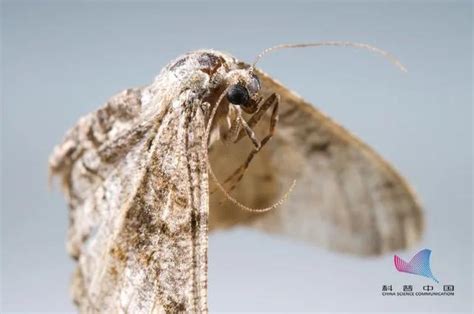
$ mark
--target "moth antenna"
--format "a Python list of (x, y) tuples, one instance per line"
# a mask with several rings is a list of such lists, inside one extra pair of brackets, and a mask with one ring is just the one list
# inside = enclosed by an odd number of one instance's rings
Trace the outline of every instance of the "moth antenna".
[(271, 52), (284, 49), (291, 48), (303, 48), (312, 47), (333, 46), (350, 47), (360, 49), (364, 49), (375, 53), (380, 55), (388, 60), (403, 72), (407, 72), (406, 67), (393, 55), (386, 51), (374, 46), (368, 44), (355, 42), (345, 41), (324, 41), (320, 42), (307, 43), (293, 44), (282, 44), (271, 47), (265, 49), (260, 53), (257, 56), (251, 67), (253, 69), (263, 56)]
[(216, 113), (218, 108), (222, 102), (223, 99), (227, 93), (230, 88), (230, 86), (228, 86), (222, 93), (219, 97), (214, 108), (213, 108), (209, 117), (208, 123), (204, 136), (204, 144), (206, 147), (206, 153), (208, 150), (208, 143), (210, 135), (212, 124)]
[[(296, 183), (296, 180), (294, 180), (291, 186), (280, 200), (271, 205), (267, 207), (261, 208), (252, 208), (245, 205), (241, 203), (229, 194), (222, 185), (219, 181), (214, 173), (208, 157), (207, 155), (206, 161), (209, 172), (213, 180), (221, 191), (226, 197), (229, 200), (237, 206), (242, 209), (251, 212), (265, 212), (273, 209), (279, 206), (284, 203), (293, 189)], [(218, 99), (209, 117), (208, 124), (205, 132), (204, 137), (203, 145), (205, 145), (205, 151), (208, 152), (208, 142), (210, 134), (213, 121), (218, 108), (230, 87), (229, 85), (223, 92)]]
[(240, 202), (228, 193), (218, 180), (212, 169), (210, 163), (208, 162), (209, 171), (213, 179), (217, 186), (226, 197), (229, 200), (234, 204), (240, 208), (247, 211), (260, 213), (269, 211), (281, 205), (285, 202), (289, 195), (292, 191), (296, 183), (296, 180), (293, 181), (290, 187), (280, 200), (267, 207), (259, 208), (252, 208), (245, 205)]

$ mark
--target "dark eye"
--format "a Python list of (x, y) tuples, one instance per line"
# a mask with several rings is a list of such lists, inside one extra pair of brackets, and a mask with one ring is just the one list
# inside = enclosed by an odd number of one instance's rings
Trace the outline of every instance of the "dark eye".
[(231, 86), (227, 93), (227, 98), (230, 103), (237, 105), (244, 105), (249, 101), (250, 97), (248, 91), (245, 87), (240, 84), (236, 84)]

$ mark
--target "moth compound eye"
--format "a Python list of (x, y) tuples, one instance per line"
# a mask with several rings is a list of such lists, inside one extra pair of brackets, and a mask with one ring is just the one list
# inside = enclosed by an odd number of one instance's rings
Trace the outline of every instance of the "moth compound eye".
[(244, 105), (249, 101), (250, 97), (247, 88), (240, 84), (236, 84), (231, 86), (227, 93), (227, 98), (230, 103), (237, 105)]
[(252, 75), (252, 77), (249, 85), (248, 86), (249, 91), (253, 94), (258, 92), (260, 90), (261, 86), (260, 81), (256, 75)]

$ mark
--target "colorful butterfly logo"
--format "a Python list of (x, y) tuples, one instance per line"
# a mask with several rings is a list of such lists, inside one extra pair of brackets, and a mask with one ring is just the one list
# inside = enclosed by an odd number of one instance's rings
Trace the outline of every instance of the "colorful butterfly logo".
[(416, 254), (409, 262), (405, 262), (403, 259), (396, 255), (394, 255), (394, 262), (395, 268), (400, 272), (404, 272), (424, 276), (433, 279), (436, 283), (440, 283), (434, 276), (431, 271), (430, 264), (430, 260), (431, 250), (427, 249), (423, 249)]

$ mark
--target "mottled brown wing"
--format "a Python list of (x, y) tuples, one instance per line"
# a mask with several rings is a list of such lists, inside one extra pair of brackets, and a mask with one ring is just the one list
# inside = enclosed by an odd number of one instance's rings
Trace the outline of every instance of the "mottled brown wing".
[[(91, 154), (96, 158), (97, 151), (109, 150), (108, 158), (98, 158), (96, 171), (75, 165), (82, 162), (83, 157), (77, 158), (66, 168), (67, 172), (55, 171), (65, 178), (70, 190), (79, 192), (72, 201), (69, 246), (78, 263), (72, 286), (75, 301), (83, 313), (126, 313), (207, 312), (207, 240), (208, 182), (205, 151), (202, 144), (204, 129), (204, 117), (199, 107), (189, 102), (187, 94), (181, 96), (182, 106), (164, 106), (144, 133), (127, 134), (128, 127), (124, 131), (98, 147), (85, 150), (83, 154)], [(137, 120), (128, 126), (134, 130), (140, 128), (141, 122)], [(78, 188), (86, 186), (87, 179), (91, 182), (88, 193)], [(85, 145), (84, 141), (78, 140), (78, 144)], [(70, 140), (77, 140), (73, 135)], [(95, 120), (97, 116), (88, 118)]]
[[(96, 111), (81, 118), (74, 127), (67, 132), (61, 144), (56, 146), (49, 160), (49, 168), (51, 175), (60, 176), (64, 190), (70, 204), (74, 206), (81, 203), (89, 194), (97, 184), (101, 182), (120, 159), (136, 144), (139, 132), (144, 134), (151, 125), (147, 124), (145, 128), (138, 123), (142, 109), (141, 103), (142, 89), (128, 89), (114, 96)], [(73, 171), (76, 175), (88, 177), (86, 180), (72, 176)], [(104, 168), (104, 164), (111, 165)]]
[[(365, 144), (295, 94), (267, 75), (259, 72), (264, 94), (275, 92), (281, 96), (280, 118), (275, 135), (265, 148), (259, 153), (235, 192), (236, 198), (248, 206), (257, 207), (268, 205), (282, 196), (291, 183), (292, 179), (296, 179), (296, 185), (288, 200), (280, 207), (264, 214), (246, 213), (228, 203), (219, 206), (222, 197), (216, 192), (211, 197), (210, 226), (212, 230), (243, 224), (272, 233), (282, 234), (344, 252), (366, 255), (377, 254), (408, 247), (419, 239), (423, 228), (423, 216), (421, 208), (413, 192), (401, 176), (385, 161)], [(237, 145), (224, 147), (218, 144), (211, 151), (211, 162), (221, 180), (243, 161), (251, 147), (247, 140)], [(262, 121), (257, 130), (261, 138), (268, 126), (268, 121)]]

